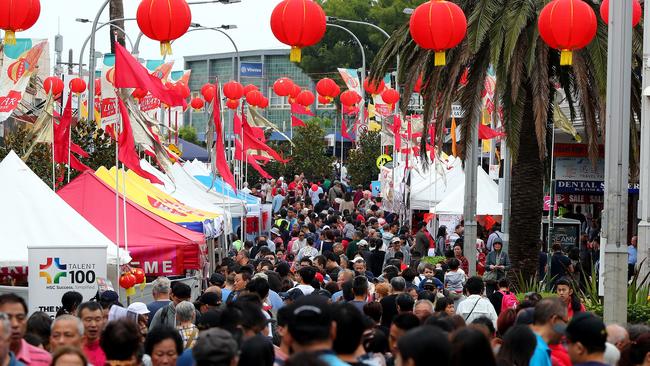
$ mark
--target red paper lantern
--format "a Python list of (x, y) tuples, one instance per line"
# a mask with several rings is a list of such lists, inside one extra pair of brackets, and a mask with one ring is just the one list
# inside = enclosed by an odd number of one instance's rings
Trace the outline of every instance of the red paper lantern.
[(323, 105), (327, 105), (331, 103), (332, 101), (333, 100), (329, 97), (327, 97), (320, 95), (318, 95), (318, 100), (319, 104)]
[(190, 103), (191, 107), (195, 110), (199, 110), (203, 108), (204, 106), (204, 102), (202, 98), (196, 97), (197, 98), (193, 98)]
[(341, 93), (340, 100), (343, 105), (349, 107), (351, 107), (357, 104), (361, 99), (360, 95), (355, 91), (349, 90), (348, 90)]
[(294, 84), (293, 83), (292, 88), (289, 94), (290, 99), (294, 99), (295, 100), (301, 92), (302, 90), (299, 85)]
[(326, 28), (326, 20), (325, 13), (319, 4), (311, 0), (284, 0), (275, 7), (271, 15), (270, 25), (274, 36), (281, 42), (291, 46), (290, 59), (293, 62), (301, 62), (301, 48), (313, 45), (319, 42), (325, 34)]
[[(632, 18), (632, 26), (635, 27), (637, 26), (640, 20), (642, 12), (641, 6), (638, 0), (633, 0), (632, 3), (633, 7)], [(600, 7), (600, 13), (601, 17), (606, 25), (608, 22), (609, 0), (603, 0)]]
[(185, 0), (142, 0), (137, 10), (136, 16), (138, 25), (143, 34), (150, 38), (160, 42), (161, 55), (171, 55), (171, 42), (185, 34), (189, 28), (192, 18), (189, 6)]
[(234, 110), (238, 108), (239, 104), (239, 100), (237, 99), (228, 99), (226, 103), (226, 107), (232, 110)]
[(135, 98), (137, 99), (141, 99), (145, 97), (146, 96), (148, 92), (145, 90), (140, 88), (136, 88), (132, 93), (131, 95)]
[(253, 106), (259, 107), (262, 103), (264, 97), (261, 92), (258, 91), (260, 90), (250, 90), (246, 95), (246, 99), (247, 103)]
[(238, 82), (234, 81), (229, 81), (223, 85), (223, 94), (229, 99), (236, 100), (242, 98), (244, 95), (244, 89), (242, 85)]
[(461, 8), (457, 5), (448, 1), (433, 0), (422, 4), (416, 8), (411, 16), (409, 25), (410, 33), (413, 39), (421, 48), (428, 49), (435, 51), (435, 57), (434, 62), (435, 66), (445, 65), (445, 50), (453, 48), (461, 42), (465, 36), (466, 32), (467, 24), (466, 18)]
[(247, 93), (253, 90), (258, 90), (259, 92), (259, 88), (253, 84), (249, 84), (244, 87), (244, 95), (245, 95), (249, 94)]
[(383, 101), (387, 104), (392, 105), (398, 102), (400, 97), (398, 92), (394, 89), (388, 88), (382, 92), (381, 97)]
[(62, 93), (62, 92), (64, 88), (64, 84), (63, 82), (60, 78), (52, 76), (47, 78), (46, 78), (43, 83), (43, 87), (47, 95), (51, 93), (53, 96), (57, 96)]
[(365, 91), (372, 95), (376, 95), (382, 93), (386, 87), (385, 82), (382, 80), (377, 81), (375, 80), (371, 80), (366, 78), (363, 85)]
[(263, 109), (268, 107), (269, 103), (269, 99), (267, 97), (263, 97), (263, 98), (258, 107)]
[(311, 91), (307, 90), (302, 90), (298, 95), (296, 98), (296, 102), (301, 105), (305, 107), (309, 107), (310, 106), (314, 103), (315, 99), (314, 95)]
[(146, 278), (144, 270), (141, 268), (133, 268), (131, 271), (131, 272), (134, 276), (136, 280), (135, 284), (140, 284), (145, 282)]
[(273, 85), (273, 89), (276, 95), (283, 97), (287, 96), (290, 94), (294, 84), (292, 80), (288, 78), (280, 78), (275, 81)]
[(216, 93), (216, 89), (214, 85), (210, 84), (204, 84), (201, 89), (201, 94), (206, 102), (210, 103), (214, 100)]
[(26, 30), (33, 26), (39, 18), (41, 8), (39, 0), (0, 0), (0, 29), (5, 30), (4, 44), (11, 45), (16, 44), (15, 32)]
[(101, 80), (100, 78), (96, 78), (94, 81), (95, 88), (95, 94), (96, 96), (100, 96), (101, 94)]
[(119, 279), (119, 286), (125, 289), (128, 289), (132, 287), (137, 283), (136, 281), (136, 277), (131, 272), (127, 272), (127, 273), (122, 274)]
[(323, 78), (317, 82), (316, 86), (316, 90), (319, 95), (326, 97), (330, 99), (334, 98), (339, 95), (340, 91), (339, 87), (333, 79), (327, 78)]
[(561, 51), (560, 65), (572, 65), (572, 51), (587, 46), (596, 35), (597, 27), (597, 22), (595, 14), (591, 6), (581, 0), (554, 0), (546, 5), (540, 13), (538, 20), (538, 26), (540, 35), (544, 42), (551, 47)]
[(86, 83), (83, 79), (79, 78), (75, 78), (70, 81), (69, 85), (71, 92), (76, 93), (74, 94), (79, 94), (83, 93), (86, 89)]

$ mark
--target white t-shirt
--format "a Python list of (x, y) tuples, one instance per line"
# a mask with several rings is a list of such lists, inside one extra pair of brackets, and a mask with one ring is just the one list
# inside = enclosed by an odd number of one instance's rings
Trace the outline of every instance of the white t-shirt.
[(462, 316), (466, 323), (469, 324), (475, 319), (482, 317), (486, 317), (493, 321), (495, 329), (498, 316), (494, 308), (489, 299), (483, 297), (479, 295), (471, 295), (459, 303), (456, 312), (458, 315)]

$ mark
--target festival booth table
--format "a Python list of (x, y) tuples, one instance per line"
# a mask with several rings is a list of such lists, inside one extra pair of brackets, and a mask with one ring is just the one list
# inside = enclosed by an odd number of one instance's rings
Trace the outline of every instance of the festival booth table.
[[(2, 252), (0, 259), (3, 277), (9, 275), (19, 283), (25, 283), (28, 263), (28, 248), (47, 247), (67, 248), (90, 247), (106, 247), (107, 264), (115, 266), (118, 262), (118, 249), (102, 232), (97, 229), (48, 187), (12, 150), (0, 164), (0, 195), (3, 208), (0, 212), (0, 231), (2, 235)], [(27, 287), (9, 287), (1, 286), (0, 292), (15, 292), (27, 299)], [(125, 250), (119, 250), (119, 264), (130, 263), (131, 258)], [(61, 254), (55, 248), (51, 254)]]
[[(139, 176), (131, 170), (125, 173), (121, 168), (119, 171), (119, 181), (117, 185), (119, 192), (125, 192), (126, 196), (134, 202), (156, 215), (180, 225), (188, 229), (204, 234), (206, 238), (214, 238), (218, 237), (222, 234), (223, 226), (223, 216), (215, 212), (209, 212), (192, 207), (182, 202), (160, 190), (154, 186), (147, 180)], [(116, 171), (114, 167), (108, 170), (102, 166), (94, 173), (107, 184), (112, 187), (116, 187)], [(126, 182), (122, 181), (123, 177), (126, 177)], [(126, 186), (124, 189), (124, 182)]]
[[(128, 250), (133, 258), (133, 263), (142, 267), (148, 276), (164, 276), (185, 275), (187, 270), (201, 270), (204, 261), (205, 245), (205, 239), (203, 234), (185, 228), (152, 213), (127, 198), (126, 203), (126, 222)], [(90, 222), (95, 227), (113, 242), (116, 242), (116, 191), (90, 171), (83, 173), (57, 192), (59, 196)], [(125, 247), (124, 238), (124, 200), (121, 194), (119, 200), (119, 217), (120, 247)]]

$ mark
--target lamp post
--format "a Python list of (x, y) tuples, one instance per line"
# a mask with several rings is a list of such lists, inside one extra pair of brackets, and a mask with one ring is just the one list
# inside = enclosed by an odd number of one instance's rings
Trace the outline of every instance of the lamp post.
[(90, 37), (89, 73), (88, 80), (88, 96), (89, 94), (88, 103), (88, 119), (92, 122), (94, 122), (94, 112), (92, 113), (89, 111), (94, 111), (94, 94), (95, 90), (94, 79), (94, 71), (96, 66), (95, 53), (95, 35), (98, 28), (99, 19), (105, 8), (109, 4), (110, 0), (104, 0), (104, 1), (97, 12), (93, 22)]
[(361, 123), (364, 123), (365, 93), (363, 85), (365, 79), (366, 65), (366, 58), (364, 49), (362, 44), (358, 38), (353, 32), (346, 28), (342, 26), (335, 24), (330, 23), (326, 23), (327, 26), (337, 28), (343, 30), (349, 34), (355, 40), (359, 47), (361, 52), (362, 59), (362, 63), (360, 84), (360, 88), (362, 100), (363, 104), (360, 109), (360, 113)]

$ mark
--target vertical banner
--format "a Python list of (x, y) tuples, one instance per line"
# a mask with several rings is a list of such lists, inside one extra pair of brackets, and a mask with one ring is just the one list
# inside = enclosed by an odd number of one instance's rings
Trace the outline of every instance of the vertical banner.
[(348, 69), (338, 68), (339, 73), (349, 90), (356, 91), (360, 95), (362, 95), (362, 86), (356, 69)]
[(112, 54), (105, 54), (103, 58), (100, 81), (101, 87), (101, 122), (102, 128), (120, 121), (117, 106), (117, 97), (114, 85), (115, 75), (115, 56)]
[(32, 39), (17, 39), (15, 45), (4, 45), (2, 56), (2, 67), (0, 67), (0, 122), (6, 120), (18, 106), (22, 98), (22, 95), (29, 83), (31, 77), (38, 72), (38, 66), (40, 57), (47, 45), (47, 41), (43, 41), (32, 47)]
[(97, 279), (106, 278), (107, 266), (107, 246), (71, 245), (69, 246), (50, 246), (28, 247), (28, 253), (29, 313), (40, 311), (46, 312), (53, 318), (61, 306), (61, 299), (63, 294), (69, 291), (76, 291), (82, 294), (84, 301), (88, 301), (95, 296), (98, 288)]

